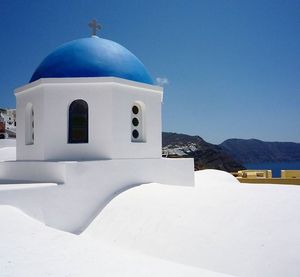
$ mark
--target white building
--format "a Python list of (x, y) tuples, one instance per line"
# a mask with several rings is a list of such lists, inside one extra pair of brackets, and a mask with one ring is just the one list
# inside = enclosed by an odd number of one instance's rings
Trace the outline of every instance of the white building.
[[(163, 88), (154, 85), (150, 76), (141, 61), (124, 47), (112, 41), (93, 36), (92, 37), (75, 40), (60, 46), (47, 56), (34, 73), (29, 84), (15, 90), (17, 105), (17, 162), (0, 162), (0, 178), (14, 183), (23, 182), (14, 193), (15, 197), (13, 203), (6, 203), (5, 193), (0, 194), (0, 203), (11, 204), (20, 208), (32, 216), (54, 227), (73, 232), (81, 232), (113, 197), (126, 189), (139, 184), (155, 182), (178, 185), (194, 185), (193, 159), (165, 159), (161, 157), (161, 105), (163, 97)], [(27, 187), (25, 183), (37, 183), (34, 187)]]
[(11, 137), (16, 137), (16, 110), (14, 109), (1, 109), (0, 114), (0, 122), (2, 122), (0, 129), (0, 139)]
[(110, 159), (139, 158), (160, 158), (161, 154), (161, 102), (163, 93), (160, 87), (131, 81), (114, 77), (86, 77), (82, 78), (50, 78), (40, 79), (21, 88), (16, 91), (18, 118), (17, 160), (87, 160)]

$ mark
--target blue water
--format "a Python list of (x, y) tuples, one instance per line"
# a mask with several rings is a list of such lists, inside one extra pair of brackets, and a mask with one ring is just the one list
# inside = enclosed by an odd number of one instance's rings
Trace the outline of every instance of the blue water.
[(244, 166), (248, 169), (261, 169), (272, 170), (272, 176), (275, 177), (280, 177), (281, 175), (281, 170), (285, 170), (283, 169), (290, 170), (300, 170), (300, 162), (281, 162), (279, 163), (256, 163), (244, 164)]

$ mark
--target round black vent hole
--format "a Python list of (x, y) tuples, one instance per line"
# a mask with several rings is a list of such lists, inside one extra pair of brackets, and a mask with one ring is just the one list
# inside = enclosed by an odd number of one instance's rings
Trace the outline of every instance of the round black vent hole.
[(132, 111), (134, 114), (138, 114), (139, 112), (139, 108), (136, 106), (134, 106), (132, 107)]
[(132, 123), (134, 126), (138, 126), (139, 124), (139, 120), (136, 118), (134, 118), (132, 119)]
[(132, 133), (133, 138), (137, 139), (139, 136), (139, 132), (137, 130), (133, 130)]

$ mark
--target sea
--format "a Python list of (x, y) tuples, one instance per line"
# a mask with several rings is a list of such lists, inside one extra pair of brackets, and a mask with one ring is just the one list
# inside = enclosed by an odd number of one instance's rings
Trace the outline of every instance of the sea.
[(259, 169), (272, 170), (272, 177), (280, 177), (281, 175), (281, 170), (300, 170), (300, 161), (298, 162), (288, 162), (270, 163), (254, 163), (244, 164), (244, 166), (248, 169)]

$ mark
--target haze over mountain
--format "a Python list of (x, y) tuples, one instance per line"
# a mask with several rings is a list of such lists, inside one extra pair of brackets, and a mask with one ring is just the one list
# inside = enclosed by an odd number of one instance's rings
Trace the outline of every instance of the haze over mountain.
[(219, 145), (224, 151), (238, 161), (242, 163), (251, 163), (274, 162), (289, 162), (300, 161), (300, 143), (288, 142), (267, 142), (255, 139), (228, 139)]

